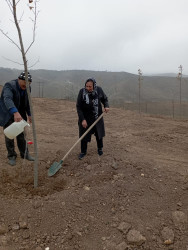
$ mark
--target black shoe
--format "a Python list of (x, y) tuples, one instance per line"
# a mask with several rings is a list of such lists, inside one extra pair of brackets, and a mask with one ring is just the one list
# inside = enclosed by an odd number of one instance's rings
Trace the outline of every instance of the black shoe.
[(12, 166), (16, 165), (16, 157), (14, 156), (10, 157), (9, 156), (8, 164)]
[(99, 156), (103, 155), (103, 150), (102, 149), (98, 149), (98, 154)]
[(24, 158), (28, 160), (29, 161), (34, 161), (36, 159), (34, 158), (28, 154), (27, 153), (25, 157), (23, 156), (20, 157), (23, 158), (24, 160)]
[(80, 153), (79, 158), (80, 160), (83, 159), (86, 154), (87, 153)]

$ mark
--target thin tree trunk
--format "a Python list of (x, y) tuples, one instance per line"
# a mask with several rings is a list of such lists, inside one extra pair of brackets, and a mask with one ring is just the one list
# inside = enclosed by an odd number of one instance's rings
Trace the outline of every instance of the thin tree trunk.
[(19, 40), (21, 48), (21, 52), (23, 60), (24, 65), (24, 69), (26, 78), (26, 86), (29, 102), (32, 119), (32, 125), (34, 144), (34, 152), (35, 156), (34, 167), (34, 187), (35, 189), (38, 185), (38, 156), (37, 139), (36, 132), (34, 115), (32, 103), (31, 98), (30, 90), (28, 80), (28, 72), (27, 61), (24, 48), (21, 32), (18, 22), (16, 12), (16, 2), (15, 0), (11, 0), (13, 1), (13, 12), (15, 24), (18, 32)]

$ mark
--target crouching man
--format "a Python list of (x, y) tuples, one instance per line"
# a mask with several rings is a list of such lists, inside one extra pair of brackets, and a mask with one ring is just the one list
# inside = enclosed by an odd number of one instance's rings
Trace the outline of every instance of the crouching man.
[[(2, 90), (0, 101), (0, 126), (3, 126), (3, 129), (7, 128), (11, 124), (14, 122), (20, 122), (23, 118), (26, 122), (28, 120), (31, 124), (31, 116), (29, 102), (27, 93), (26, 88), (26, 79), (25, 72), (22, 72), (18, 77), (18, 79), (5, 83), (5, 84)], [(34, 161), (34, 159), (29, 153), (23, 132), (16, 137), (17, 143), (21, 158), (24, 158), (30, 161)], [(15, 151), (14, 139), (10, 139), (5, 136), (5, 140), (6, 146), (8, 153), (8, 163), (12, 166), (16, 165), (16, 160), (17, 154)], [(30, 85), (32, 81), (32, 77), (28, 71), (28, 80)]]

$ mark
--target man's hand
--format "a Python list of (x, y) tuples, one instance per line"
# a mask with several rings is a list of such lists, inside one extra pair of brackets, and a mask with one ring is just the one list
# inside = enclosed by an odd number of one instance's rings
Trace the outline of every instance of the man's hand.
[(28, 116), (28, 119), (29, 123), (32, 123), (32, 117), (30, 116)]
[(23, 119), (20, 114), (19, 112), (15, 112), (14, 115), (14, 120), (15, 122), (19, 122)]
[(104, 110), (106, 113), (109, 112), (109, 108), (104, 108)]
[(87, 121), (85, 120), (82, 121), (82, 125), (85, 129), (87, 126)]

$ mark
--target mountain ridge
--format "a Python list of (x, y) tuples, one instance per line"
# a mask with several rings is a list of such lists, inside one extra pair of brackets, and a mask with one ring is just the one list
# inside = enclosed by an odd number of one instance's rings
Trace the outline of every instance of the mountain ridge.
[[(70, 99), (75, 100), (77, 96), (79, 89), (83, 87), (85, 82), (88, 77), (94, 77), (96, 80), (98, 85), (102, 87), (109, 98), (112, 101), (138, 102), (139, 88), (139, 84), (138, 75), (122, 71), (120, 72), (103, 71), (81, 70), (60, 70), (62, 71), (54, 70), (39, 69), (35, 70), (29, 70), (33, 77), (32, 90), (32, 95), (36, 97), (45, 97), (63, 99)], [(141, 101), (167, 101), (171, 100), (178, 101), (180, 94), (180, 82), (175, 75), (169, 77), (167, 73), (160, 75), (143, 75), (140, 84), (140, 93)], [(13, 79), (16, 79), (20, 73), (20, 70), (0, 67), (0, 85), (4, 85), (4, 83)], [(182, 101), (188, 101), (188, 77), (183, 76), (181, 83), (182, 95)]]

